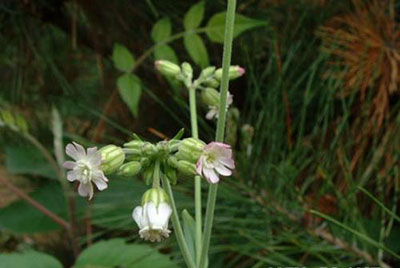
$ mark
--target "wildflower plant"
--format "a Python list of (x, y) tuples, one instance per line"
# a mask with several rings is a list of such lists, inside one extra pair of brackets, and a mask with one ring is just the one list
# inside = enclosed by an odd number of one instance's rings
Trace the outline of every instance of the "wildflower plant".
[[(142, 203), (133, 208), (132, 217), (139, 228), (139, 234), (142, 239), (152, 242), (159, 242), (169, 237), (172, 233), (168, 226), (170, 217), (172, 218), (173, 229), (184, 259), (188, 267), (206, 267), (218, 184), (223, 176), (230, 176), (235, 166), (230, 145), (223, 143), (227, 108), (232, 102), (232, 96), (228, 91), (229, 80), (236, 79), (245, 73), (244, 69), (239, 66), (230, 66), (235, 9), (235, 0), (229, 0), (228, 5), (228, 10), (226, 18), (223, 63), (222, 69), (212, 66), (204, 68), (195, 80), (192, 66), (186, 62), (178, 65), (166, 60), (157, 60), (154, 67), (167, 78), (175, 80), (183, 85), (189, 91), (189, 100), (192, 137), (183, 139), (183, 129), (178, 132), (175, 137), (170, 140), (164, 140), (154, 144), (144, 140), (134, 134), (133, 139), (124, 143), (122, 147), (111, 144), (99, 149), (95, 147), (86, 150), (80, 145), (74, 142), (66, 146), (66, 153), (75, 161), (65, 161), (64, 168), (69, 169), (67, 178), (70, 182), (79, 181), (78, 191), (80, 195), (92, 199), (96, 187), (100, 191), (106, 190), (109, 181), (105, 176), (109, 174), (117, 174), (130, 177), (141, 174), (145, 182), (150, 188), (143, 194)], [(185, 239), (175, 203), (171, 184), (177, 184), (181, 175), (192, 176), (195, 182), (194, 192), (195, 214), (195, 255), (190, 253), (188, 243)], [(215, 140), (207, 144), (199, 138), (197, 122), (197, 113), (196, 96), (197, 92), (204, 105), (209, 108), (205, 118), (218, 120)], [(204, 223), (202, 222), (201, 187), (202, 178), (209, 183), (208, 200)]]

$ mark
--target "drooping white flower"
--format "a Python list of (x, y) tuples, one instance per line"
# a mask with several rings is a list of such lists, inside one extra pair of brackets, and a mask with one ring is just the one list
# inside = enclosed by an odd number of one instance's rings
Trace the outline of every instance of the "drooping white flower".
[(160, 202), (157, 207), (154, 202), (150, 201), (141, 206), (136, 207), (133, 212), (132, 216), (135, 221), (140, 229), (139, 234), (142, 239), (147, 240), (153, 242), (160, 242), (164, 238), (168, 238), (171, 231), (168, 228), (168, 224), (172, 211), (171, 207), (165, 202)]
[[(208, 106), (209, 110), (206, 115), (206, 119), (208, 120), (217, 119), (219, 114), (219, 106), (217, 105), (210, 105)], [(231, 95), (228, 91), (228, 96), (226, 106), (226, 108), (227, 110), (232, 103), (233, 101), (233, 95)]]
[(107, 183), (108, 181), (100, 167), (102, 159), (101, 154), (98, 152), (97, 147), (88, 148), (86, 152), (83, 146), (82, 146), (74, 142), (71, 145), (71, 143), (66, 146), (66, 154), (76, 161), (67, 161), (63, 163), (64, 168), (69, 169), (67, 176), (68, 181), (72, 182), (76, 180), (80, 182), (78, 189), (78, 194), (84, 197), (88, 196), (89, 200), (92, 199), (94, 191), (92, 183), (94, 183), (98, 189), (98, 190), (102, 191), (108, 187)]
[(210, 183), (219, 183), (219, 175), (226, 176), (230, 176), (235, 166), (234, 162), (232, 158), (232, 151), (230, 145), (218, 142), (211, 142), (205, 146), (202, 154), (199, 158), (196, 165), (196, 170), (198, 174), (202, 176)]

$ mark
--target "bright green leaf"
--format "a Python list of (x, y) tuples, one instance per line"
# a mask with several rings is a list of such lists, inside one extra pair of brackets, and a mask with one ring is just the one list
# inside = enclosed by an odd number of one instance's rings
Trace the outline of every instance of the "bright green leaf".
[(195, 63), (199, 65), (203, 68), (209, 66), (209, 58), (207, 50), (203, 41), (201, 37), (197, 34), (191, 34), (193, 33), (189, 34), (184, 35), (184, 45), (189, 54)]
[(63, 268), (62, 264), (56, 259), (50, 255), (32, 250), (31, 250), (20, 253), (0, 254), (0, 268), (22, 267), (37, 268)]
[(87, 268), (91, 267), (112, 268), (116, 267), (133, 268), (146, 268), (150, 267), (155, 268), (162, 268), (177, 267), (177, 264), (172, 261), (169, 256), (159, 253), (156, 249), (151, 247), (148, 245), (128, 244), (122, 239), (111, 239), (111, 240), (99, 242), (90, 247), (81, 253), (76, 262), (73, 268)]
[(205, 6), (204, 1), (200, 1), (192, 6), (185, 15), (184, 18), (183, 24), (185, 29), (188, 30), (194, 29), (200, 26), (202, 19), (203, 21), (204, 12), (204, 8)]
[(120, 95), (123, 100), (127, 105), (131, 112), (135, 117), (138, 115), (138, 108), (139, 102), (141, 95), (141, 83), (140, 79), (136, 75), (128, 73), (123, 75), (118, 78), (117, 83)]
[(114, 45), (112, 57), (113, 61), (114, 64), (117, 69), (124, 72), (128, 72), (131, 71), (135, 63), (135, 60), (133, 54), (124, 46), (120, 44), (116, 43)]
[(171, 30), (172, 28), (171, 23), (169, 18), (162, 18), (154, 24), (154, 25), (151, 32), (151, 36), (154, 42), (159, 42), (163, 41), (168, 38), (171, 34)]
[(170, 46), (166, 45), (161, 45), (163, 46), (156, 47), (154, 51), (154, 54), (155, 60), (167, 60), (174, 63), (178, 64), (178, 60), (177, 56), (175, 52)]
[[(224, 39), (225, 20), (226, 16), (226, 12), (221, 12), (211, 17), (207, 24), (206, 33), (212, 42), (223, 43)], [(261, 26), (266, 26), (267, 24), (265, 21), (255, 20), (242, 15), (236, 14), (235, 19), (234, 35), (233, 36), (234, 38), (238, 36), (243, 32), (250, 29)]]
[(195, 235), (196, 237), (195, 231), (196, 233), (195, 226), (195, 221), (193, 218), (185, 208), (182, 212), (183, 228), (185, 239), (193, 259), (195, 259)]

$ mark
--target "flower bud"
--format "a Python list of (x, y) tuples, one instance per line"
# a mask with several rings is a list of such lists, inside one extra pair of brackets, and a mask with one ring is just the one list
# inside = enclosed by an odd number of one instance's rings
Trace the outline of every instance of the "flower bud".
[(177, 65), (169, 61), (165, 60), (157, 60), (155, 63), (155, 68), (163, 74), (167, 76), (169, 76), (174, 77), (181, 73), (181, 68)]
[(177, 162), (177, 167), (178, 171), (185, 175), (191, 176), (189, 175), (195, 175), (197, 174), (196, 169), (196, 165), (190, 162), (183, 160), (181, 160)]
[(213, 78), (211, 78), (207, 79), (205, 82), (204, 80), (204, 85), (208, 87), (217, 88), (219, 87), (220, 83), (217, 79)]
[(191, 81), (193, 76), (193, 70), (190, 64), (186, 62), (184, 62), (184, 64), (183, 62), (181, 66), (182, 72), (182, 73), (186, 79)]
[(201, 91), (201, 99), (204, 104), (208, 106), (217, 106), (219, 105), (220, 97), (220, 93), (215, 89), (209, 87)]
[(129, 177), (137, 175), (141, 170), (142, 166), (140, 162), (136, 161), (133, 161), (126, 163), (121, 166), (120, 167), (118, 173), (119, 175), (124, 176), (129, 176)]
[(108, 145), (98, 150), (101, 154), (102, 161), (101, 164), (101, 168), (105, 174), (109, 174), (114, 172), (118, 170), (118, 169), (123, 163), (125, 159), (125, 154), (121, 147), (120, 147), (113, 145)]
[(143, 178), (145, 182), (146, 185), (150, 185), (151, 184), (153, 180), (154, 168), (154, 164), (150, 164), (149, 166), (144, 169), (143, 174)]
[(142, 154), (145, 156), (152, 156), (157, 153), (157, 147), (154, 145), (148, 142), (145, 142), (142, 147)]
[(177, 173), (175, 168), (170, 166), (171, 165), (166, 165), (165, 170), (165, 174), (170, 182), (174, 185), (177, 183), (177, 176), (176, 172)]
[[(237, 78), (241, 76), (245, 73), (245, 69), (237, 65), (235, 66), (230, 66), (229, 71), (229, 80), (232, 80)], [(221, 81), (222, 77), (222, 68), (220, 68), (215, 71), (215, 78), (220, 81)]]
[(155, 188), (152, 188), (148, 190), (143, 194), (142, 201), (142, 206), (146, 204), (146, 203), (153, 202), (156, 207), (158, 207), (158, 205), (162, 203), (166, 203), (169, 204), (169, 201), (167, 193), (161, 188), (159, 187)]
[(205, 144), (204, 142), (198, 139), (192, 138), (187, 138), (183, 140), (182, 141), (178, 148), (178, 152), (176, 153), (176, 157), (180, 160), (184, 160), (188, 161), (192, 163), (196, 163), (202, 152), (204, 148)]

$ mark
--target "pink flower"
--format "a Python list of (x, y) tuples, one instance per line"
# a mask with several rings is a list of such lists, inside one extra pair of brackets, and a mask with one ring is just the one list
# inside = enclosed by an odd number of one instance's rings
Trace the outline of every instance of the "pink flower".
[(94, 191), (92, 183), (94, 183), (99, 190), (102, 191), (108, 187), (107, 183), (108, 181), (100, 167), (102, 159), (100, 153), (96, 147), (88, 148), (86, 152), (84, 147), (74, 142), (71, 145), (71, 143), (66, 146), (66, 154), (76, 161), (67, 161), (63, 163), (64, 168), (69, 169), (67, 176), (68, 181), (72, 182), (76, 180), (80, 182), (78, 189), (78, 194), (84, 197), (88, 196), (89, 200), (92, 199)]
[(211, 142), (205, 146), (202, 154), (199, 158), (196, 165), (196, 169), (197, 173), (204, 177), (209, 183), (219, 183), (219, 175), (226, 176), (230, 176), (235, 166), (234, 162), (232, 158), (232, 151), (230, 145), (218, 142)]

